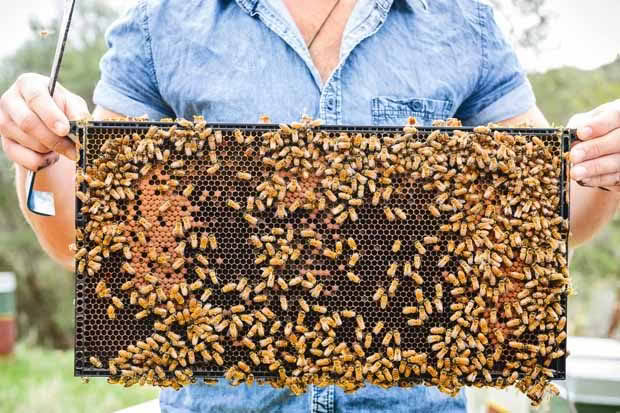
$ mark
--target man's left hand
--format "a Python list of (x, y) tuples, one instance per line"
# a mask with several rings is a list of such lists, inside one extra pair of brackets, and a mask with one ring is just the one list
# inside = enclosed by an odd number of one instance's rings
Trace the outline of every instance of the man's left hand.
[(569, 121), (567, 127), (577, 129), (577, 137), (582, 141), (573, 146), (571, 153), (571, 161), (573, 165), (571, 172), (571, 178), (586, 186), (607, 188), (611, 191), (620, 192), (620, 99), (609, 103), (604, 104), (589, 112), (574, 115)]

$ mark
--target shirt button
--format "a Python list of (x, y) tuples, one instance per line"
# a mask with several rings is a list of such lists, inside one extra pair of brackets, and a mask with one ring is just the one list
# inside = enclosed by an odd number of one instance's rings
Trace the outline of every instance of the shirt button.
[(334, 102), (334, 98), (328, 98), (326, 104), (327, 102), (327, 108), (328, 110), (332, 110), (334, 106), (335, 100)]
[(423, 107), (423, 103), (417, 100), (413, 102), (413, 110), (417, 111), (421, 111)]

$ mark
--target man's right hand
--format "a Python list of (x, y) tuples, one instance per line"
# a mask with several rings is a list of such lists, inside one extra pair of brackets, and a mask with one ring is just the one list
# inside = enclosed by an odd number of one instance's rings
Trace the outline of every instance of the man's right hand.
[(8, 158), (27, 169), (37, 171), (55, 163), (61, 155), (73, 160), (77, 158), (74, 144), (67, 136), (70, 128), (69, 119), (76, 120), (87, 118), (89, 114), (88, 106), (83, 98), (70, 92), (57, 82), (54, 97), (50, 96), (48, 89), (49, 78), (38, 74), (29, 73), (21, 75), (11, 87), (0, 97), (0, 135), (2, 139), (2, 146)]

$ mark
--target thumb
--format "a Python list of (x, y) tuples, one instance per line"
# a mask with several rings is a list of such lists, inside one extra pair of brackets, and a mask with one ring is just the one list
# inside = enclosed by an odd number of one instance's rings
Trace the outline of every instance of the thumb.
[(606, 105), (600, 108), (602, 110), (597, 110), (588, 114), (578, 115), (573, 118), (569, 123), (569, 127), (573, 127), (577, 128), (577, 135), (580, 140), (587, 140), (599, 137), (607, 134), (615, 129), (620, 128), (620, 100), (617, 100)]
[(67, 98), (65, 108), (65, 113), (70, 120), (82, 120), (90, 118), (90, 114), (88, 106), (85, 100), (81, 97), (77, 95), (71, 94)]

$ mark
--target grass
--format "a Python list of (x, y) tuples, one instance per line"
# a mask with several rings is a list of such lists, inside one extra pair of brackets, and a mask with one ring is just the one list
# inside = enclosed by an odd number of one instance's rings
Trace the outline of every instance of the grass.
[(158, 390), (151, 387), (140, 387), (124, 388), (106, 383), (104, 379), (90, 379), (90, 384), (84, 384), (80, 378), (73, 377), (73, 352), (48, 350), (33, 348), (20, 344), (12, 356), (0, 358), (0, 413), (28, 413), (35, 412), (58, 413), (108, 413), (158, 397)]

